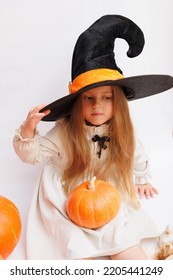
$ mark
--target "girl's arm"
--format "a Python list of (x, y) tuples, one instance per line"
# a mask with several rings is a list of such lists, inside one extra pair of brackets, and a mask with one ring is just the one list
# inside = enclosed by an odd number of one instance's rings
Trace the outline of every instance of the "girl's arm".
[(25, 138), (32, 139), (34, 137), (36, 128), (38, 123), (40, 122), (42, 118), (50, 113), (50, 110), (47, 110), (41, 113), (39, 113), (40, 110), (46, 106), (44, 105), (40, 105), (30, 110), (26, 119), (21, 128), (21, 134), (22, 138), (27, 139)]
[(134, 172), (135, 180), (136, 190), (138, 193), (140, 198), (142, 198), (144, 197), (148, 199), (149, 198), (153, 198), (155, 194), (159, 194), (158, 193), (157, 189), (150, 184), (151, 174), (150, 165), (148, 157), (147, 157), (143, 146), (141, 142), (138, 140), (136, 144), (135, 156), (134, 165)]
[(58, 148), (56, 144), (54, 142), (54, 136), (56, 128), (54, 128), (44, 137), (40, 136), (39, 133), (36, 128), (37, 125), (43, 117), (49, 113), (49, 111), (44, 112), (39, 114), (39, 110), (44, 107), (42, 106), (38, 106), (30, 111), (25, 121), (21, 126), (18, 130), (17, 128), (13, 141), (13, 144), (15, 152), (22, 161), (33, 164), (36, 164), (41, 162), (47, 158), (52, 156), (53, 154), (58, 153)]

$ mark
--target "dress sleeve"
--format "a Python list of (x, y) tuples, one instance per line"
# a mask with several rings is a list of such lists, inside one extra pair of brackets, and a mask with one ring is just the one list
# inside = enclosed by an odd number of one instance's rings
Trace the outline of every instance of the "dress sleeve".
[(135, 154), (134, 161), (134, 170), (135, 184), (144, 184), (149, 183), (150, 179), (151, 179), (151, 175), (150, 164), (149, 159), (145, 152), (145, 150), (141, 142), (137, 139), (136, 142)]
[(36, 130), (33, 138), (31, 139), (26, 138), (24, 139), (21, 135), (21, 131), (22, 125), (20, 128), (15, 131), (15, 134), (13, 140), (13, 146), (16, 153), (20, 159), (24, 162), (32, 164), (37, 164), (42, 162), (55, 154), (60, 153), (58, 145), (58, 141), (56, 142), (58, 139), (58, 135), (57, 128), (56, 126), (51, 129), (45, 136), (40, 136), (38, 130)]

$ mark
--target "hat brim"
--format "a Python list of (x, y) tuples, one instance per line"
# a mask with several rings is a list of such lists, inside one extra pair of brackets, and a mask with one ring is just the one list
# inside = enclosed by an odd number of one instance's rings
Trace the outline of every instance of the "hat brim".
[(50, 110), (50, 113), (41, 120), (44, 121), (55, 121), (58, 119), (63, 118), (70, 115), (73, 106), (79, 94), (90, 89), (101, 86), (112, 85), (116, 85), (122, 87), (126, 96), (129, 101), (139, 99), (157, 94), (165, 91), (173, 87), (173, 77), (168, 75), (144, 75), (140, 76), (129, 77), (117, 80), (109, 80), (96, 83), (87, 86), (83, 88), (72, 94), (67, 95), (51, 103), (39, 111), (42, 112), (46, 110)]

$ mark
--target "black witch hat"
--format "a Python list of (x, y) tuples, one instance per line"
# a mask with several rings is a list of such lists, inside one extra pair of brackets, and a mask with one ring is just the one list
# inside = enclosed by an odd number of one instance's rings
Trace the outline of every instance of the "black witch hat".
[(95, 87), (107, 85), (116, 85), (122, 87), (125, 94), (128, 100), (133, 100), (142, 98), (163, 92), (173, 87), (173, 77), (168, 75), (146, 75), (129, 77), (125, 78), (121, 69), (116, 64), (114, 50), (115, 38), (125, 39), (129, 46), (127, 56), (132, 58), (137, 56), (142, 52), (145, 42), (143, 32), (134, 22), (127, 18), (119, 15), (105, 15), (92, 24), (89, 28), (80, 35), (76, 43), (73, 54), (72, 63), (72, 81), (69, 87), (70, 94), (57, 100), (43, 108), (41, 111), (47, 110), (51, 110), (50, 114), (44, 117), (42, 120), (47, 121), (54, 121), (60, 118), (70, 115), (73, 106), (78, 95), (87, 90)]

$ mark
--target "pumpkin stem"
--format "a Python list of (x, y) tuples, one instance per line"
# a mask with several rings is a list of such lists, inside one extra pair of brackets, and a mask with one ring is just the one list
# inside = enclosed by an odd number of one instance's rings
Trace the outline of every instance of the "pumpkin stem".
[(88, 189), (95, 189), (95, 184), (96, 176), (94, 176), (90, 181), (88, 187)]

